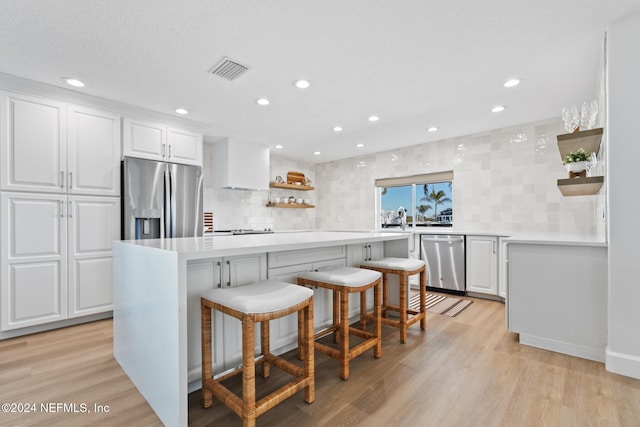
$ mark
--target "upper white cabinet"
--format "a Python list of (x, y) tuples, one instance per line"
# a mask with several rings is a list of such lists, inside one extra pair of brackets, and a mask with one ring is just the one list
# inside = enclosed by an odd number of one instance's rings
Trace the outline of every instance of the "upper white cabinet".
[(2, 171), (0, 181), (0, 188), (4, 190), (54, 192), (64, 192), (66, 184), (66, 104), (57, 101), (26, 95), (0, 91), (0, 155), (2, 163)]
[(167, 158), (169, 162), (197, 165), (202, 167), (203, 161), (203, 138), (202, 134), (191, 132), (187, 130), (170, 127), (167, 130), (168, 149)]
[(50, 99), (8, 92), (0, 92), (0, 152), (3, 166), (0, 181), (1, 190), (26, 191), (114, 196), (119, 196), (120, 117), (111, 113), (67, 104)]
[(493, 236), (472, 236), (468, 235), (466, 238), (467, 245), (466, 252), (466, 287), (467, 291), (494, 295), (498, 295), (498, 238)]
[(120, 192), (120, 116), (102, 111), (79, 106), (70, 105), (67, 112), (68, 118), (67, 136), (68, 140), (67, 149), (67, 157), (68, 171), (67, 184), (70, 193), (77, 194), (112, 196), (119, 196)]
[(123, 122), (123, 131), (122, 148), (123, 156), (141, 158), (145, 159), (202, 166), (203, 160), (203, 142), (201, 134), (178, 128), (166, 126), (162, 124), (148, 121), (125, 118)]

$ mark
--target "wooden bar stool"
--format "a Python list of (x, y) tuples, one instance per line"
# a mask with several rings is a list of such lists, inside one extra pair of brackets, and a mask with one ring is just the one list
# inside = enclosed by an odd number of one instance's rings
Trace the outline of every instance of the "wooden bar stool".
[[(272, 280), (267, 280), (233, 288), (215, 289), (208, 291), (201, 296), (202, 348), (202, 387), (203, 407), (211, 407), (214, 396), (242, 418), (244, 426), (254, 426), (256, 418), (294, 394), (301, 389), (305, 389), (305, 401), (311, 404), (314, 400), (313, 296), (313, 291), (296, 285)], [(212, 342), (211, 338), (212, 310), (216, 310), (239, 319), (242, 323), (242, 366), (217, 378), (213, 378), (212, 365)], [(302, 368), (270, 353), (269, 344), (269, 321), (296, 312), (298, 316), (300, 353), (304, 361)], [(284, 386), (256, 402), (255, 381), (254, 327), (256, 322), (260, 322), (261, 351), (258, 363), (262, 365), (262, 374), (265, 379), (269, 376), (269, 368), (271, 364), (296, 378)], [(242, 394), (241, 398), (224, 386), (220, 382), (242, 372)]]
[[(380, 299), (381, 273), (350, 267), (340, 267), (327, 270), (306, 272), (299, 275), (297, 281), (298, 285), (315, 286), (332, 290), (333, 298), (333, 323), (331, 327), (316, 334), (314, 340), (333, 333), (334, 343), (338, 337), (339, 345), (339, 350), (318, 342), (314, 344), (315, 350), (340, 360), (340, 375), (343, 380), (349, 379), (349, 361), (373, 347), (375, 358), (381, 358), (381, 322)], [(360, 292), (361, 302), (361, 322), (364, 323), (366, 311), (363, 307), (365, 299), (365, 293), (369, 288), (374, 288), (373, 333), (349, 326), (349, 295), (356, 292)], [(349, 334), (363, 338), (365, 340), (352, 348), (349, 345)]]
[[(400, 331), (400, 342), (405, 344), (406, 340), (408, 327), (419, 321), (421, 330), (426, 330), (426, 268), (424, 260), (386, 257), (379, 260), (365, 261), (359, 266), (364, 269), (370, 269), (382, 273), (383, 279), (382, 323), (391, 326), (398, 327)], [(407, 289), (408, 277), (416, 274), (420, 274), (420, 307), (419, 312), (408, 307), (408, 293)], [(399, 276), (399, 305), (395, 306), (388, 303), (388, 274), (395, 274)], [(399, 319), (391, 319), (387, 317), (387, 311), (394, 311), (399, 313)]]

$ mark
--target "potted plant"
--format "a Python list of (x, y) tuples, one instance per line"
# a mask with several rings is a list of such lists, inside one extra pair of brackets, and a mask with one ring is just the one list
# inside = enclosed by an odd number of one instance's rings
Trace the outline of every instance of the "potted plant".
[(564, 158), (563, 161), (569, 173), (570, 178), (581, 176), (582, 177), (586, 176), (586, 171), (590, 168), (592, 153), (587, 154), (583, 148), (579, 148), (575, 153), (573, 152), (568, 153)]

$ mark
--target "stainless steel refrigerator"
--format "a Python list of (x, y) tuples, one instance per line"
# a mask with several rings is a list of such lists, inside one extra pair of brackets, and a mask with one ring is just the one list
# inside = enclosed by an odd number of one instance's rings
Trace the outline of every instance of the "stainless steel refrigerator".
[(122, 162), (122, 240), (203, 236), (202, 216), (203, 212), (202, 200), (203, 188), (202, 167), (152, 161), (126, 157)]

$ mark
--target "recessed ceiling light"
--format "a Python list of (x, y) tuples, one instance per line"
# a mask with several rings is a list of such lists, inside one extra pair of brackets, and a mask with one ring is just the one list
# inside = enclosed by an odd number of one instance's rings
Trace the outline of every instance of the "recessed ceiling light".
[(75, 78), (67, 77), (61, 79), (68, 84), (75, 87), (84, 87), (85, 85), (83, 82)]
[(491, 110), (491, 112), (496, 113), (504, 111), (506, 107), (501, 105), (496, 105), (498, 106), (494, 106)]
[(363, 143), (359, 143), (355, 145), (357, 148), (363, 148), (365, 145)]
[(184, 115), (188, 114), (188, 110), (187, 110), (183, 108), (176, 108), (174, 111), (178, 114)]
[(258, 105), (265, 106), (266, 106), (270, 104), (270, 101), (268, 99), (264, 98), (259, 98), (255, 101)]
[(320, 155), (322, 153), (320, 151), (316, 151), (312, 154), (316, 155)]
[(283, 145), (276, 145), (275, 148), (278, 149), (282, 149), (283, 147)]
[(300, 89), (305, 89), (309, 87), (310, 86), (310, 82), (308, 80), (302, 79), (298, 79), (300, 80), (295, 80), (293, 83), (294, 86)]
[(379, 117), (375, 115), (372, 115), (368, 117), (368, 120), (371, 122), (375, 122), (379, 120)]
[(514, 87), (520, 84), (520, 80), (515, 78), (513, 79), (507, 80), (503, 85), (508, 88), (513, 87)]
[(434, 132), (438, 130), (438, 128), (434, 126), (427, 128), (427, 131), (430, 132)]
[(344, 129), (343, 128), (339, 126), (336, 126), (331, 129), (336, 132), (340, 132)]

